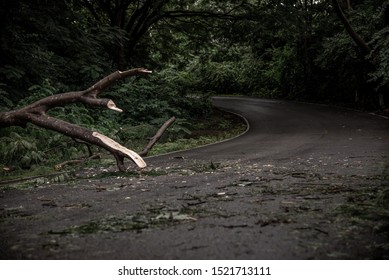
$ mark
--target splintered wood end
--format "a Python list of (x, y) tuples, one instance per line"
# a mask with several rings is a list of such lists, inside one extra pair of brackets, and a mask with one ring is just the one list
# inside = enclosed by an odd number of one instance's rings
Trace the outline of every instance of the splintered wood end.
[(115, 103), (111, 100), (107, 103), (107, 107), (112, 110), (119, 112), (123, 112), (123, 110), (117, 107)]
[(101, 140), (104, 144), (118, 152), (120, 152), (129, 158), (132, 159), (139, 168), (145, 168), (147, 165), (141, 156), (140, 156), (135, 152), (121, 145), (115, 141), (108, 137), (104, 135), (97, 132), (93, 132), (92, 136), (96, 137)]

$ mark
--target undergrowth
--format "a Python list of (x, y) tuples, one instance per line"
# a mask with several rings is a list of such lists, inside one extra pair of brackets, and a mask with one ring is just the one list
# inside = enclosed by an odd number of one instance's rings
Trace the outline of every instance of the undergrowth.
[[(188, 149), (217, 142), (237, 136), (245, 131), (246, 126), (240, 118), (234, 115), (218, 110), (214, 110), (214, 112), (205, 119), (194, 118), (186, 121), (178, 120), (168, 129), (160, 140), (149, 153), (148, 156), (153, 156), (180, 150)], [(0, 187), (4, 188), (6, 184), (1, 184), (3, 182), (33, 177), (42, 177), (61, 172), (66, 172), (71, 173), (82, 168), (112, 167), (115, 166), (115, 161), (111, 154), (105, 151), (92, 146), (92, 152), (101, 154), (101, 159), (88, 160), (82, 163), (75, 165), (65, 166), (60, 170), (55, 169), (58, 163), (71, 159), (83, 157), (88, 157), (88, 152), (85, 145), (80, 144), (71, 140), (65, 144), (74, 152), (66, 154), (64, 158), (53, 156), (58, 154), (54, 152), (52, 159), (44, 161), (38, 161), (30, 166), (26, 169), (2, 163), (0, 165)], [(149, 138), (155, 134), (158, 127), (151, 125), (139, 125), (131, 129), (119, 131), (116, 136), (120, 139), (127, 139), (127, 141), (122, 141), (121, 144), (135, 151), (139, 152), (147, 143)], [(40, 153), (42, 157), (52, 157), (44, 151), (37, 151), (34, 147), (34, 152)], [(21, 143), (22, 151), (16, 152), (22, 156), (26, 153), (26, 146)], [(76, 151), (76, 146), (81, 146), (82, 150)], [(129, 176), (134, 176), (138, 175), (129, 172)], [(37, 178), (39, 182), (47, 179)], [(59, 135), (60, 139), (65, 137)], [(16, 146), (15, 143), (12, 147)]]

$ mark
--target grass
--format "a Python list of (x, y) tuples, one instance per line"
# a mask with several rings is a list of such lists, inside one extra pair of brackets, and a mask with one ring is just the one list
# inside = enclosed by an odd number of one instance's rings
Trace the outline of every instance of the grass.
[(160, 155), (158, 154), (163, 154), (176, 151), (185, 150), (197, 147), (214, 143), (221, 141), (229, 137), (223, 138), (214, 136), (208, 137), (202, 136), (196, 139), (191, 138), (187, 139), (179, 139), (173, 142), (168, 142), (160, 144), (156, 144), (149, 154), (151, 156)]
[(243, 133), (246, 129), (246, 125), (240, 117), (220, 110), (215, 110), (211, 116), (207, 117), (207, 119), (202, 119), (192, 120), (189, 128), (190, 134), (177, 139), (169, 139), (169, 136), (156, 144), (149, 154), (150, 156), (162, 154), (176, 151), (189, 149), (219, 142), (234, 137)]

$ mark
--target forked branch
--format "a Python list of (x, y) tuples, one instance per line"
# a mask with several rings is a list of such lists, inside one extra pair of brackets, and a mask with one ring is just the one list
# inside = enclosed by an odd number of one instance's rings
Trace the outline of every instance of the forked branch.
[(105, 107), (115, 111), (122, 112), (111, 99), (98, 98), (98, 95), (110, 86), (114, 84), (119, 80), (127, 77), (152, 73), (148, 70), (143, 68), (137, 68), (132, 70), (122, 71), (117, 71), (102, 79), (89, 88), (83, 91), (61, 93), (46, 97), (22, 108), (6, 112), (0, 112), (0, 127), (17, 126), (25, 127), (29, 123), (64, 134), (73, 138), (79, 139), (91, 144), (99, 146), (107, 150), (115, 157), (119, 170), (125, 171), (124, 158), (128, 158), (135, 162), (139, 168), (147, 167), (145, 161), (136, 153), (124, 147), (110, 138), (98, 132), (89, 130), (68, 122), (49, 116), (46, 111), (55, 107), (63, 106), (73, 103), (82, 103), (90, 106), (101, 107)]

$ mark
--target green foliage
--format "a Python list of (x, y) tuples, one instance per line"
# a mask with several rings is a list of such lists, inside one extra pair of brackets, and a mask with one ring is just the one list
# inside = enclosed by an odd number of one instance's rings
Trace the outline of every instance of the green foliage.
[(18, 107), (23, 107), (39, 100), (45, 97), (50, 96), (56, 93), (57, 89), (56, 88), (52, 86), (50, 79), (46, 78), (40, 85), (33, 85), (27, 89), (30, 93), (29, 95), (18, 103)]
[[(184, 1), (128, 1), (128, 9), (121, 11), (120, 1), (106, 1), (108, 5), (100, 6), (94, 1), (40, 0), (0, 1), (0, 110), (5, 111), (21, 107), (55, 93), (84, 89), (118, 68), (149, 67), (153, 72), (151, 76), (128, 79), (109, 89), (104, 96), (112, 99), (125, 112), (119, 113), (75, 104), (50, 110), (50, 115), (100, 132), (130, 146), (141, 147), (140, 141), (153, 135), (160, 125), (173, 115), (178, 119), (161, 142), (182, 141), (194, 130), (192, 121), (206, 118), (212, 112), (211, 94), (248, 94), (271, 98), (283, 98), (333, 102), (353, 104), (357, 93), (365, 96), (363, 103), (374, 103), (375, 90), (384, 90), (389, 79), (388, 0), (352, 1), (352, 9), (344, 10), (354, 29), (368, 42), (373, 51), (365, 58), (348, 34), (327, 1)], [(18, 128), (11, 128), (0, 132), (1, 140), (0, 156), (8, 164), (25, 168), (52, 160), (41, 156), (49, 150), (53, 161), (64, 160), (87, 153), (84, 147), (67, 138), (44, 130), (29, 127), (24, 131)], [(12, 142), (15, 138), (18, 145), (9, 148)], [(185, 12), (190, 12), (190, 16), (184, 17)], [(27, 158), (20, 160), (23, 153)], [(192, 16), (194, 11), (200, 16)]]
[(85, 79), (92, 80), (97, 80), (104, 72), (103, 68), (97, 65), (83, 65), (79, 72), (81, 75), (85, 77)]
[(186, 119), (186, 118), (199, 116), (209, 113), (211, 109), (209, 95), (204, 95), (198, 92), (193, 92), (187, 89), (187, 82), (180, 73), (172, 73), (170, 69), (157, 72), (148, 78), (140, 78), (131, 80), (118, 85), (106, 95), (114, 100), (118, 107), (122, 108), (124, 111), (122, 118), (123, 123), (134, 125), (142, 123), (149, 123), (157, 119), (167, 119), (173, 116)]
[(377, 66), (375, 70), (369, 74), (371, 79), (369, 80), (378, 84), (378, 88), (385, 86), (389, 83), (389, 27), (386, 27), (381, 30), (377, 32), (373, 35), (372, 41), (370, 43), (373, 47), (372, 53), (369, 56), (370, 60), (371, 58)]
[(302, 82), (301, 71), (302, 66), (299, 62), (297, 58), (296, 48), (289, 45), (284, 45), (282, 47), (267, 49), (265, 55), (270, 58), (269, 61), (266, 61), (265, 66), (261, 71), (261, 76), (263, 88), (267, 90), (267, 97), (276, 97), (282, 92), (286, 97), (291, 98), (302, 91), (298, 89), (300, 83)]
[(13, 107), (13, 103), (10, 97), (10, 93), (8, 91), (7, 93), (6, 85), (0, 83), (0, 112), (9, 110)]
[(4, 67), (0, 68), (0, 74), (6, 76), (4, 77), (8, 80), (12, 80), (19, 81), (25, 74), (26, 73), (22, 70), (10, 65), (5, 65)]
[[(333, 99), (353, 100), (354, 91), (370, 92), (376, 85), (366, 83), (369, 78), (381, 87), (387, 79), (387, 33), (384, 28), (388, 0), (369, 0), (352, 3), (352, 9), (344, 10), (355, 30), (372, 45), (376, 69), (367, 69), (363, 64), (363, 58), (326, 1), (224, 1), (222, 5), (217, 1), (188, 1), (183, 4), (179, 1), (145, 1), (137, 4), (129, 0), (128, 10), (122, 12), (116, 1), (108, 1), (104, 7), (91, 3), (85, 5), (78, 1), (22, 1), (11, 3), (2, 3), (0, 15), (2, 19), (0, 53), (3, 59), (0, 64), (0, 81), (5, 105), (16, 104), (28, 95), (27, 89), (42, 85), (49, 79), (51, 85), (60, 91), (83, 88), (115, 69), (117, 65), (130, 61), (134, 65), (148, 66), (159, 72), (152, 79), (140, 81), (134, 86), (125, 84), (123, 90), (137, 93), (135, 100), (143, 101), (153, 96), (150, 104), (144, 102), (138, 103), (139, 114), (127, 115), (128, 120), (142, 118), (138, 122), (145, 122), (142, 116), (150, 114), (162, 117), (194, 110), (199, 114), (207, 113), (208, 109), (203, 110), (204, 101), (188, 100), (187, 96), (200, 93), (232, 94), (237, 93), (266, 95), (272, 97), (301, 98), (314, 100)], [(145, 11), (154, 12), (161, 20), (167, 11), (206, 11), (205, 16), (182, 18), (178, 20), (170, 16), (164, 20), (150, 22)], [(228, 15), (239, 14), (235, 21), (228, 17), (211, 17), (210, 12), (221, 13), (228, 11)], [(144, 29), (128, 28), (131, 20)], [(121, 103), (129, 107), (134, 104), (130, 101)], [(173, 104), (176, 98), (181, 105)]]
[(322, 70), (323, 78), (327, 83), (321, 85), (321, 91), (328, 94), (331, 99), (337, 101), (351, 99), (354, 97), (355, 91), (361, 88), (361, 82), (363, 82), (363, 76), (367, 75), (367, 72), (356, 72), (355, 69), (366, 69), (364, 59), (354, 43), (347, 34), (338, 34), (331, 38), (329, 38), (323, 42), (323, 51), (316, 57), (315, 64)]
[(22, 168), (31, 168), (33, 165), (41, 163), (44, 159), (44, 156), (43, 152), (38, 150), (37, 145), (36, 139), (29, 137), (23, 136), (15, 132), (11, 132), (9, 136), (5, 137), (2, 137), (2, 140), (0, 144), (0, 154), (4, 163), (8, 165), (15, 166), (19, 166)]
[(200, 88), (203, 90), (210, 90), (218, 94), (229, 94), (234, 93), (239, 91), (238, 86), (238, 77), (237, 69), (236, 65), (230, 62), (210, 62), (203, 65), (202, 71), (203, 75), (202, 83)]

